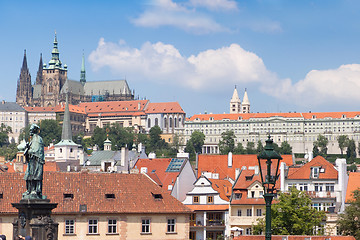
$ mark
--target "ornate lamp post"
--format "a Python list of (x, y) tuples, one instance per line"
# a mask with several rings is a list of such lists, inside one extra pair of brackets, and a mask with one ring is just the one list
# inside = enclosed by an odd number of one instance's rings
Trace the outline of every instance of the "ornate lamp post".
[[(271, 205), (273, 198), (276, 194), (275, 192), (276, 188), (275, 187), (276, 181), (279, 177), (278, 173), (279, 165), (280, 161), (282, 158), (278, 153), (274, 151), (273, 142), (269, 135), (268, 139), (266, 140), (266, 144), (264, 150), (258, 156), (258, 161), (262, 183), (264, 190), (264, 197), (266, 205), (266, 223), (265, 236), (265, 240), (271, 240)], [(272, 165), (273, 161), (277, 165)], [(264, 167), (264, 172), (262, 171), (262, 167)]]

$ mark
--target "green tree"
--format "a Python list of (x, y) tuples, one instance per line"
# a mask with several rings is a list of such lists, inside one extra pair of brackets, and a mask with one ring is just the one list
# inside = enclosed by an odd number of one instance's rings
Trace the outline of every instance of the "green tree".
[(234, 149), (234, 154), (245, 154), (246, 152), (246, 151), (243, 146), (242, 143), (239, 142), (235, 148)]
[(347, 146), (346, 155), (347, 163), (350, 164), (354, 163), (356, 158), (356, 145), (354, 140), (353, 139), (349, 139), (348, 142)]
[(177, 152), (178, 152), (179, 149), (182, 144), (183, 140), (178, 134), (174, 134), (173, 139), (171, 144), (171, 148)]
[(98, 146), (100, 148), (98, 149), (103, 149), (104, 145), (104, 141), (105, 141), (107, 136), (106, 133), (106, 129), (102, 128), (98, 127), (95, 127), (93, 134), (91, 137), (91, 140), (93, 144)]
[[(326, 216), (324, 211), (319, 211), (311, 207), (311, 200), (306, 192), (297, 190), (296, 188), (292, 188), (289, 193), (280, 193), (277, 203), (272, 204), (271, 209), (272, 233), (274, 235), (314, 235), (314, 227), (320, 227)], [(263, 218), (258, 220), (257, 224), (253, 226), (254, 234), (261, 234), (261, 232), (265, 232), (265, 219)], [(319, 234), (323, 233), (320, 230), (318, 233)]]
[(255, 144), (254, 142), (247, 142), (246, 151), (247, 154), (254, 154), (256, 153)]
[(12, 131), (12, 130), (10, 126), (7, 126), (3, 123), (1, 123), (0, 128), (0, 147), (5, 146), (3, 145), (8, 145), (9, 143), (9, 139), (8, 134), (13, 132)]
[(288, 142), (286, 141), (285, 141), (281, 143), (281, 145), (279, 153), (282, 154), (292, 154), (292, 148)]
[(189, 156), (190, 160), (194, 161), (196, 156), (196, 153), (200, 153), (202, 152), (202, 148), (205, 140), (205, 136), (202, 132), (198, 131), (194, 131), (191, 135), (189, 140), (187, 141), (185, 149), (185, 152), (189, 153)]
[[(327, 149), (328, 141), (328, 139), (324, 136), (320, 134), (319, 134), (316, 141), (313, 144), (313, 154), (315, 158), (318, 154), (319, 155), (326, 158), (327, 154), (328, 147)], [(317, 153), (317, 155), (314, 154)]]
[(349, 235), (353, 236), (358, 240), (360, 240), (360, 189), (353, 191), (353, 200), (345, 209), (344, 213), (339, 215), (338, 223), (338, 229), (341, 233), (343, 235)]
[(133, 128), (127, 128), (121, 127), (118, 123), (114, 123), (109, 127), (108, 125), (105, 130), (107, 133), (108, 137), (112, 144), (112, 150), (118, 150), (122, 148), (120, 147), (126, 147), (129, 149), (131, 149), (134, 142), (135, 135), (133, 132)]
[(15, 143), (9, 143), (11, 144), (1, 146), (0, 149), (0, 156), (4, 156), (5, 158), (5, 160), (11, 161), (16, 158), (16, 155), (18, 151), (17, 148), (17, 144)]
[(57, 120), (45, 119), (46, 120), (42, 120), (39, 124), (40, 130), (40, 135), (43, 139), (44, 144), (45, 146), (49, 146), (50, 143), (54, 143), (55, 144), (59, 142), (61, 140), (62, 128)]
[(224, 132), (221, 135), (221, 140), (220, 140), (218, 145), (220, 153), (223, 154), (227, 154), (230, 152), (234, 152), (235, 142), (235, 135), (233, 131), (231, 130)]
[(339, 135), (337, 139), (338, 143), (341, 153), (342, 156), (343, 154), (343, 150), (344, 152), (345, 147), (347, 147), (349, 138), (348, 137), (347, 135)]
[(264, 147), (260, 139), (259, 141), (258, 139), (256, 151), (257, 153), (261, 153), (264, 149)]
[(162, 132), (159, 126), (155, 125), (157, 126), (152, 127), (149, 132), (149, 140), (147, 146), (147, 153), (151, 152), (155, 152), (160, 150), (164, 148), (168, 148), (168, 145), (161, 137)]

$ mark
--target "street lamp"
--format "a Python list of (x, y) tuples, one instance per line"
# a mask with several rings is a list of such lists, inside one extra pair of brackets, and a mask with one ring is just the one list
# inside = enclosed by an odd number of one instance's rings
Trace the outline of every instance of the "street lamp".
[[(279, 164), (282, 157), (278, 153), (274, 151), (273, 142), (269, 134), (268, 140), (267, 138), (266, 143), (264, 150), (257, 156), (259, 165), (262, 184), (264, 189), (264, 193), (263, 195), (265, 200), (266, 206), (266, 221), (265, 236), (265, 240), (271, 240), (271, 205), (273, 198), (276, 194), (275, 192), (276, 190), (275, 184), (279, 176), (278, 174)], [(272, 166), (273, 160), (276, 165)], [(264, 166), (264, 173), (262, 170), (262, 166)]]

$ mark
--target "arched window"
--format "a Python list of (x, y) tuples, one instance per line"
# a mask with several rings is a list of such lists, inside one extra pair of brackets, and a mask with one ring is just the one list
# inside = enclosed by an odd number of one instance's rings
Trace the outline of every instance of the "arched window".
[(167, 118), (164, 118), (164, 128), (167, 128), (168, 124), (167, 123)]
[(60, 153), (62, 153), (62, 148), (60, 148)]
[(180, 128), (181, 122), (181, 118), (178, 119), (179, 126)]
[(176, 129), (177, 125), (177, 118), (174, 118), (174, 126)]
[(151, 128), (151, 119), (149, 117), (148, 122), (148, 128)]
[(158, 126), (158, 118), (155, 118), (155, 126)]
[(169, 119), (169, 126), (171, 129), (173, 125), (173, 121), (171, 117)]

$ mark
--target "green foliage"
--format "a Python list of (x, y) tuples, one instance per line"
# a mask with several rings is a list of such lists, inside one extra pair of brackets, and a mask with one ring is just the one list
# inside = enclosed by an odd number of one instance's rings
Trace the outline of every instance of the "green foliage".
[(151, 128), (149, 132), (149, 140), (147, 146), (146, 152), (148, 153), (152, 152), (163, 151), (160, 149), (166, 149), (170, 147), (168, 145), (161, 137), (162, 132), (159, 126), (155, 126)]
[(257, 151), (257, 153), (261, 153), (264, 149), (264, 147), (260, 139), (257, 143), (256, 153)]
[(247, 142), (246, 149), (246, 153), (249, 154), (254, 154), (258, 152), (256, 151), (254, 142)]
[(106, 135), (106, 130), (105, 128), (101, 128), (97, 126), (94, 130), (92, 137), (91, 135), (91, 140), (93, 144), (95, 144), (100, 148), (98, 149), (103, 149), (104, 145), (104, 141), (105, 141), (107, 136)]
[[(314, 235), (314, 227), (321, 227), (321, 223), (322, 223), (326, 216), (324, 211), (319, 211), (311, 207), (311, 200), (309, 196), (304, 191), (300, 191), (293, 187), (289, 193), (280, 193), (277, 203), (272, 204), (271, 209), (272, 233), (274, 235)], [(265, 232), (265, 219), (263, 218), (258, 220), (257, 224), (253, 226), (254, 234), (260, 234), (261, 232)], [(322, 234), (321, 230), (317, 234)]]
[(191, 135), (190, 139), (187, 141), (185, 149), (185, 152), (189, 153), (189, 156), (190, 160), (194, 161), (196, 156), (196, 153), (200, 153), (202, 152), (202, 148), (205, 140), (205, 136), (202, 132), (198, 131), (194, 131)]
[(353, 236), (358, 240), (360, 240), (360, 189), (353, 191), (353, 198), (354, 200), (345, 208), (345, 212), (344, 213), (339, 215), (338, 223), (338, 227), (339, 233), (340, 231), (342, 235), (349, 235)]
[(55, 144), (59, 142), (61, 140), (62, 128), (59, 123), (58, 121), (49, 119), (44, 119), (46, 120), (42, 120), (39, 124), (40, 130), (40, 136), (42, 137), (44, 144), (44, 146), (49, 146), (50, 143), (54, 143)]
[(3, 123), (1, 123), (0, 128), (0, 147), (5, 146), (3, 145), (8, 145), (9, 143), (9, 139), (8, 134), (13, 132), (12, 131), (12, 130), (10, 126), (7, 126)]
[(356, 145), (354, 140), (353, 139), (349, 139), (347, 145), (346, 155), (347, 163), (350, 164), (354, 163), (356, 158)]
[(316, 141), (313, 144), (313, 156), (315, 157), (319, 155), (325, 158), (327, 157), (327, 152), (328, 148), (327, 147), (328, 143), (328, 139), (324, 136), (320, 134), (319, 134)]
[(357, 166), (354, 164), (351, 165), (347, 167), (347, 171), (352, 172), (356, 172), (357, 170)]
[(0, 156), (4, 156), (6, 161), (7, 160), (10, 161), (16, 158), (17, 151), (17, 145), (16, 143), (12, 143), (8, 145), (4, 145), (0, 147)]
[(292, 154), (292, 148), (288, 142), (286, 141), (285, 141), (281, 143), (281, 145), (280, 149), (278, 153), (281, 154)]
[(227, 154), (230, 152), (234, 152), (235, 144), (235, 135), (233, 131), (231, 130), (224, 132), (221, 135), (221, 140), (220, 140), (218, 145), (220, 153), (221, 154)]
[(237, 154), (245, 154), (246, 152), (246, 151), (241, 143), (239, 142), (236, 147), (235, 149), (234, 147), (234, 152), (232, 153)]
[(341, 153), (341, 155), (343, 155), (343, 151), (347, 145), (349, 139), (347, 135), (339, 135), (337, 139), (338, 143)]

